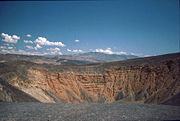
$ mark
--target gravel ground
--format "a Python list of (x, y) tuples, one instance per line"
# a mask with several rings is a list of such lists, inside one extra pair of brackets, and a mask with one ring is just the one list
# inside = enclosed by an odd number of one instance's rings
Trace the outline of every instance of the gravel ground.
[(108, 104), (67, 104), (37, 103), (25, 102), (27, 103), (7, 103), (1, 102), (0, 105), (0, 120), (3, 121), (36, 121), (108, 121), (129, 120), (138, 120), (142, 121), (149, 120), (180, 120), (180, 106), (157, 105), (145, 104), (125, 104), (127, 103), (120, 104), (116, 103)]

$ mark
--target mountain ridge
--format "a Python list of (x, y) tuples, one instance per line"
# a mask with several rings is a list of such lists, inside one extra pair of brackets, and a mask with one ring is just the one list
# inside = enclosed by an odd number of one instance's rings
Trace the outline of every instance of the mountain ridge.
[[(6, 55), (1, 54), (0, 57), (0, 61), (3, 61), (4, 58), (4, 61), (9, 60), (27, 60), (36, 63), (43, 63), (59, 65), (74, 65), (87, 64), (101, 62), (107, 62), (114, 61), (130, 59), (139, 57), (138, 56), (128, 55), (124, 55), (108, 54), (96, 52), (87, 52), (89, 53), (85, 53), (70, 55), (59, 55), (43, 56), (39, 56), (35, 55), (35, 56), (30, 55), (26, 55), (8, 54), (4, 54)], [(9, 56), (8, 57), (8, 58), (5, 57)]]

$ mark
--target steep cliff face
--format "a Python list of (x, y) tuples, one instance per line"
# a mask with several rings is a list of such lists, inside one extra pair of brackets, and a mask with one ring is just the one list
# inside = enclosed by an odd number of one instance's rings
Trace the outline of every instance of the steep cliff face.
[[(83, 102), (91, 101), (100, 102), (129, 101), (136, 101), (148, 103), (155, 103), (159, 104), (162, 103), (180, 92), (180, 87), (179, 89), (180, 84), (179, 67), (179, 60), (172, 60), (160, 64), (148, 66), (124, 67), (114, 67), (108, 70), (103, 74), (87, 74), (67, 73), (63, 73), (49, 74), (48, 78), (47, 80), (49, 84), (51, 89), (53, 89), (55, 93), (63, 99), (68, 102), (72, 102), (76, 101)], [(70, 98), (69, 95), (73, 95)]]
[[(171, 99), (176, 95), (179, 95), (180, 91), (180, 58), (173, 58), (164, 60), (151, 64), (144, 63), (136, 65), (127, 65), (123, 66), (118, 64), (109, 66), (108, 67), (108, 63), (105, 68), (103, 64), (103, 71), (99, 73), (91, 71), (92, 72), (85, 71), (84, 73), (80, 73), (77, 71), (62, 71), (50, 72), (44, 68), (29, 68), (27, 71), (27, 77), (26, 81), (21, 81), (17, 78), (12, 79), (9, 83), (15, 86), (34, 97), (42, 102), (58, 102), (77, 103), (100, 102), (125, 102), (148, 103), (161, 104), (166, 102)], [(94, 67), (95, 71), (97, 66)]]

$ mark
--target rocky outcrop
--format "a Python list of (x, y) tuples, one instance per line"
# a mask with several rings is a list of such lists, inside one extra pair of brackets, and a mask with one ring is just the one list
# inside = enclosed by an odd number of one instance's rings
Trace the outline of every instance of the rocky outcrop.
[[(164, 59), (164, 56), (145, 59), (146, 61), (141, 60), (137, 61), (131, 60), (120, 62), (109, 63), (93, 65), (78, 66), (74, 66), (73, 68), (61, 71), (51, 71), (44, 67), (32, 67), (27, 69), (26, 75), (26, 79), (23, 81), (16, 77), (11, 78), (9, 82), (10, 84), (15, 86), (42, 102), (58, 102), (77, 103), (81, 103), (98, 102), (102, 103), (117, 102), (127, 102), (144, 103), (165, 104), (169, 104), (170, 100), (175, 96), (177, 96), (180, 92), (180, 59), (178, 55), (174, 56), (169, 56)], [(62, 66), (57, 67), (61, 70)], [(88, 71), (89, 68), (92, 71)], [(82, 71), (77, 71), (79, 69)], [(178, 103), (175, 105), (179, 105)]]

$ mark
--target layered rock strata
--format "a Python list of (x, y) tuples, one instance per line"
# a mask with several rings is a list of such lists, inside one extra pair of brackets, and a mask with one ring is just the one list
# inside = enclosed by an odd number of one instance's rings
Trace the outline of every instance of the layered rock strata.
[(104, 69), (102, 73), (90, 72), (79, 73), (76, 71), (51, 72), (44, 68), (29, 68), (27, 71), (27, 77), (26, 81), (21, 81), (17, 78), (12, 79), (9, 83), (15, 86), (34, 97), (42, 102), (57, 102), (78, 103), (99, 102), (103, 103), (116, 102), (127, 102), (144, 103), (148, 103), (161, 104), (166, 102), (172, 98), (180, 93), (180, 58), (176, 58), (154, 63), (156, 64), (147, 64), (145, 63), (137, 65), (129, 65), (123, 66), (117, 64)]

